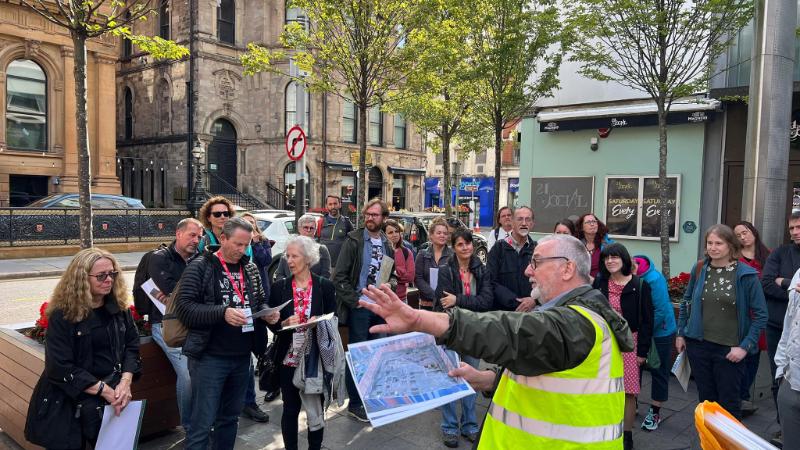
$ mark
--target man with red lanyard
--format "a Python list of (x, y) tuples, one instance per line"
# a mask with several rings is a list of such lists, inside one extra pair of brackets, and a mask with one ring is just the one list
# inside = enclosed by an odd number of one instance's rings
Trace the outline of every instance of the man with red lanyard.
[(187, 434), (185, 448), (189, 450), (206, 450), (210, 439), (212, 425), (214, 430), (215, 449), (234, 449), (238, 428), (238, 418), (244, 406), (245, 390), (249, 381), (251, 353), (263, 353), (266, 341), (265, 321), (278, 321), (278, 312), (262, 317), (264, 321), (252, 319), (251, 314), (262, 309), (266, 302), (258, 268), (245, 254), (252, 235), (252, 226), (242, 218), (231, 218), (223, 225), (219, 250), (215, 247), (208, 248), (187, 266), (179, 283), (175, 315), (190, 329), (182, 352), (187, 356), (192, 388), (193, 405), (190, 430)]

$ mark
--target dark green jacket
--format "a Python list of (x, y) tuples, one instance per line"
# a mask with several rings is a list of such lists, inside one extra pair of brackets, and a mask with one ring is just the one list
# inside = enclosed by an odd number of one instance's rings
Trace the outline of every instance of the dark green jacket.
[[(336, 290), (337, 314), (341, 324), (346, 324), (349, 314), (349, 310), (357, 306), (360, 295), (356, 291), (363, 262), (362, 258), (364, 246), (364, 227), (349, 232), (341, 248), (334, 272), (333, 281)], [(381, 234), (384, 245), (384, 255), (394, 259), (394, 250), (385, 235)], [(392, 290), (396, 290), (397, 278), (393, 265), (389, 281)]]
[(505, 367), (517, 375), (534, 376), (566, 370), (576, 367), (588, 356), (595, 340), (595, 332), (591, 322), (568, 305), (576, 305), (584, 307), (601, 315), (609, 325), (622, 352), (633, 351), (633, 338), (626, 321), (611, 309), (605, 297), (598, 291), (587, 285), (574, 289), (566, 294), (547, 310), (526, 313), (498, 311), (483, 313), (478, 313), (454, 307), (450, 315), (450, 327), (438, 341), (450, 349)]

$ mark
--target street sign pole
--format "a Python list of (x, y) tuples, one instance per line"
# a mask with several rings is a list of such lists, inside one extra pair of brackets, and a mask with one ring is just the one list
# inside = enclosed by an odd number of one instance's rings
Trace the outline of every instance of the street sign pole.
[[(305, 203), (307, 186), (306, 181), (306, 155), (308, 149), (306, 145), (306, 150), (302, 155), (301, 159), (295, 163), (296, 186), (295, 193), (295, 211), (296, 221), (305, 213), (306, 209)], [(295, 122), (305, 131), (308, 125), (305, 122), (306, 115), (305, 110), (306, 106), (305, 103), (306, 91), (304, 82), (295, 81), (296, 93)], [(304, 78), (304, 71), (298, 68), (292, 58), (291, 74), (299, 77)]]

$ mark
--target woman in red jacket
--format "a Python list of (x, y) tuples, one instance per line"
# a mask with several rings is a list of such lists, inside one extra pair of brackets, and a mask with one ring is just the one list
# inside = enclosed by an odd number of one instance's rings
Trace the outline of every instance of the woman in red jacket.
[(407, 303), (407, 292), (408, 284), (413, 282), (415, 277), (415, 265), (413, 253), (403, 245), (403, 228), (401, 224), (395, 220), (391, 219), (386, 219), (384, 226), (384, 232), (395, 250), (394, 261), (395, 259), (395, 270), (397, 277), (397, 282), (396, 295), (403, 301)]

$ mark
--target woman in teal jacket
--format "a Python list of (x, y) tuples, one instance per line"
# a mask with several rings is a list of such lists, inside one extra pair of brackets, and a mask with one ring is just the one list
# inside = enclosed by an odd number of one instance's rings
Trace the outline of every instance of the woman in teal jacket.
[(660, 410), (662, 403), (668, 400), (668, 390), (671, 365), (671, 354), (677, 329), (673, 309), (668, 290), (667, 282), (663, 275), (656, 269), (652, 261), (646, 255), (638, 255), (633, 258), (636, 274), (649, 285), (654, 312), (653, 329), (653, 340), (661, 363), (657, 369), (648, 368), (652, 378), (651, 389), (651, 396), (652, 402), (647, 415), (642, 423), (641, 428), (648, 431), (656, 430), (661, 421)]
[(763, 291), (755, 269), (737, 261), (741, 247), (730, 227), (718, 224), (709, 228), (705, 235), (706, 249), (706, 258), (692, 269), (690, 279), (680, 309), (676, 347), (679, 352), (686, 351), (698, 389), (700, 402), (707, 400), (717, 402), (737, 419), (741, 417), (740, 384), (745, 374), (745, 365), (743, 361), (747, 354), (758, 351), (758, 339), (760, 331), (766, 326), (767, 314)]

